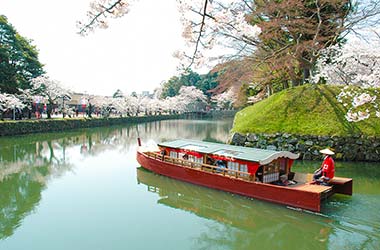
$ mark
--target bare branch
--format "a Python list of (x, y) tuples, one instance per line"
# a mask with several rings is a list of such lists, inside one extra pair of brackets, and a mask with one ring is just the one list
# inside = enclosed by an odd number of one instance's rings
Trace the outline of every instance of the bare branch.
[(203, 30), (205, 25), (205, 20), (207, 16), (206, 17), (207, 12), (207, 8), (208, 0), (204, 0), (204, 4), (202, 18), (201, 25), (199, 31), (199, 33), (197, 39), (195, 43), (195, 48), (193, 54), (193, 55), (191, 58), (190, 64), (187, 67), (187, 69), (191, 68), (192, 64), (193, 65), (196, 58), (196, 56), (199, 50), (199, 45), (203, 34)]
[[(86, 24), (81, 23), (83, 22), (78, 22), (80, 29), (78, 33), (82, 35), (85, 35), (88, 31), (93, 29), (97, 24), (99, 21), (101, 24), (105, 24), (105, 20), (100, 20), (98, 19), (102, 16), (107, 17), (107, 13), (110, 14), (114, 14), (116, 9), (119, 8), (126, 7), (127, 3), (123, 0), (115, 0), (114, 4), (113, 2), (109, 7), (103, 6), (105, 5), (99, 4), (97, 6), (102, 10), (95, 13), (91, 11), (87, 12), (90, 19)], [(126, 12), (122, 14), (124, 14), (128, 11), (124, 11)], [(92, 4), (96, 5), (96, 3)]]

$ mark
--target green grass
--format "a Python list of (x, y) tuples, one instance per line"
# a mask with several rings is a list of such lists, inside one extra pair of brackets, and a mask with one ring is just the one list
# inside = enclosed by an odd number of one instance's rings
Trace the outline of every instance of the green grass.
[[(305, 85), (299, 87), (288, 89), (275, 94), (268, 98), (244, 109), (236, 114), (232, 131), (243, 133), (274, 133), (278, 132), (305, 135), (328, 135), (345, 136), (359, 134), (374, 136), (380, 136), (380, 118), (376, 117), (373, 112), (368, 120), (356, 122), (348, 122), (345, 117), (347, 110), (342, 104), (337, 101), (336, 96), (340, 93), (341, 89), (337, 86), (321, 85)], [(376, 102), (379, 103), (380, 97), (378, 92)]]

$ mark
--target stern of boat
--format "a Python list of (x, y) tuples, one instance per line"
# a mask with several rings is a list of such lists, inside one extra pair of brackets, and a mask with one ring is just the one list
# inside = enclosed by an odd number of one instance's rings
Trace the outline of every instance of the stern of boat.
[(333, 187), (334, 193), (342, 194), (347, 195), (352, 195), (353, 191), (353, 182), (351, 178), (335, 177), (330, 181), (330, 183)]

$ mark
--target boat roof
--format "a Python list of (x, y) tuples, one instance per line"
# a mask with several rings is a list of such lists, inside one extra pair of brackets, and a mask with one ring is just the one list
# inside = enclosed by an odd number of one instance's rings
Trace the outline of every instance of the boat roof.
[(278, 151), (239, 146), (201, 141), (186, 139), (178, 139), (178, 140), (163, 142), (158, 144), (159, 146), (172, 148), (183, 149), (208, 154), (220, 155), (237, 159), (255, 162), (261, 163), (259, 164), (263, 165), (268, 164), (274, 160), (282, 157), (292, 159), (297, 159), (300, 155), (287, 151)]

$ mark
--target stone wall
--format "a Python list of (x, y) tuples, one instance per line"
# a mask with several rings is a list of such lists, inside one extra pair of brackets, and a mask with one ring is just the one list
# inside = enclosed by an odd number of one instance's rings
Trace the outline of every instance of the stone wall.
[(230, 117), (233, 118), (236, 114), (239, 111), (237, 110), (210, 110), (212, 111), (204, 112), (190, 112), (184, 113), (184, 118), (191, 119), (206, 118), (221, 119)]
[(302, 135), (294, 135), (285, 133), (267, 134), (243, 134), (235, 133), (231, 135), (230, 143), (236, 145), (282, 151), (280, 150), (290, 151), (296, 153), (300, 153), (300, 159), (309, 160), (321, 160), (321, 155), (318, 150), (328, 147), (332, 149), (335, 153), (334, 157), (336, 160), (353, 161), (380, 161), (380, 137), (371, 137), (355, 135), (350, 137), (324, 136)]

